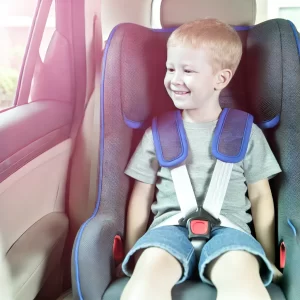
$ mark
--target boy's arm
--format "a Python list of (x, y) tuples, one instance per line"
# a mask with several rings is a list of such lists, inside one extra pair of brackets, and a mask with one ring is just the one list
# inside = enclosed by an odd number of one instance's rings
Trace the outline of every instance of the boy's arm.
[(255, 230), (257, 240), (259, 241), (263, 248), (269, 261), (274, 265), (275, 263), (275, 218), (273, 198), (272, 195), (268, 179), (264, 179), (248, 185), (248, 193), (249, 199), (251, 203), (251, 209)]
[(276, 268), (275, 263), (275, 218), (273, 198), (272, 195), (268, 179), (263, 179), (252, 184), (248, 184), (248, 193), (251, 204), (252, 205), (251, 210), (255, 229), (256, 237), (262, 246), (265, 252), (268, 259), (272, 265), (274, 273), (273, 282), (279, 283), (282, 277), (282, 273)]
[(155, 189), (155, 184), (147, 184), (136, 180), (129, 202), (127, 214), (126, 232), (125, 247), (125, 254), (127, 254), (137, 241), (146, 231), (148, 223), (150, 211), (151, 211), (151, 205), (153, 201)]

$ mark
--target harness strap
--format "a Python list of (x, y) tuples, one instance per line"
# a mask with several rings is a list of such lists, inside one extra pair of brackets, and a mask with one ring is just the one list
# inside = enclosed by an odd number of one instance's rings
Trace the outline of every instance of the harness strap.
[(197, 209), (197, 202), (191, 182), (186, 166), (187, 165), (181, 165), (181, 166), (171, 169), (171, 174), (174, 185), (174, 187), (181, 211), (184, 216), (188, 215)]
[[(251, 115), (239, 110), (225, 108), (220, 115), (213, 138), (212, 153), (217, 159), (208, 190), (203, 205), (203, 209), (217, 219), (221, 219), (221, 226), (233, 228), (244, 231), (226, 218), (220, 214), (233, 168), (233, 164), (242, 160), (246, 153), (250, 136), (253, 119)], [(180, 206), (181, 212), (159, 224), (158, 227), (169, 225), (179, 225), (178, 221), (198, 209), (198, 205), (186, 166), (184, 162), (187, 156), (187, 141), (181, 115), (178, 111), (154, 119), (152, 126), (157, 158), (161, 166), (171, 168), (171, 173), (177, 198)]]
[(217, 160), (215, 166), (208, 189), (205, 199), (203, 203), (203, 208), (213, 216), (217, 219), (219, 218), (222, 207), (233, 168), (233, 163), (227, 163)]
[[(218, 219), (219, 217), (226, 193), (232, 170), (234, 164), (230, 163), (225, 163), (217, 160), (212, 176), (208, 190), (205, 199), (203, 203), (203, 208), (208, 212), (215, 218)], [(192, 212), (196, 210), (198, 205), (190, 179), (186, 166), (185, 164), (173, 169), (172, 168), (171, 173), (178, 202), (183, 216), (186, 216)]]

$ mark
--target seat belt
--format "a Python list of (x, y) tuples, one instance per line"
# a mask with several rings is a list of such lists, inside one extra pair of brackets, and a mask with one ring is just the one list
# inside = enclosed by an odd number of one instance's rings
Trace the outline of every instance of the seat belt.
[[(225, 217), (220, 215), (221, 210), (225, 197), (227, 189), (233, 166), (233, 163), (227, 163), (217, 160), (207, 193), (203, 204), (203, 208), (217, 219), (220, 219), (220, 226), (232, 228), (245, 232), (241, 228), (233, 223)], [(198, 207), (197, 202), (186, 166), (185, 164), (171, 170), (171, 173), (175, 190), (181, 211), (180, 213), (173, 216), (162, 222), (154, 228), (171, 225), (179, 225), (180, 220), (188, 216), (192, 212), (196, 211)], [(199, 259), (202, 249), (206, 242), (206, 239), (190, 239), (195, 251), (196, 258)]]
[[(215, 218), (221, 220), (221, 226), (228, 227), (243, 231), (241, 228), (230, 221), (225, 217), (220, 215), (221, 209), (224, 201), (232, 170), (234, 164), (224, 162), (217, 160), (216, 164), (205, 199), (203, 203), (203, 208)], [(180, 219), (188, 216), (192, 212), (196, 211), (198, 207), (197, 201), (194, 193), (186, 165), (182, 165), (171, 170), (171, 174), (177, 198), (181, 211), (181, 212), (174, 215), (164, 221), (154, 228), (158, 227), (172, 225), (178, 225)]]
[[(229, 182), (233, 166), (233, 163), (227, 163), (217, 160), (208, 189), (205, 199), (203, 203), (203, 208), (208, 212), (215, 218), (218, 219), (220, 215), (221, 210), (224, 200)], [(197, 202), (191, 183), (186, 166), (187, 165), (183, 165), (178, 167), (171, 170), (172, 177), (176, 194), (180, 207), (182, 215), (186, 216), (190, 213), (196, 210), (198, 206)]]
[(217, 160), (216, 163), (211, 180), (205, 199), (203, 203), (203, 208), (208, 212), (214, 217), (218, 219), (222, 208), (226, 193), (233, 167), (233, 163), (227, 163)]
[(186, 165), (181, 165), (181, 166), (174, 168), (171, 170), (171, 174), (178, 202), (179, 202), (180, 207), (181, 211), (181, 215), (185, 217), (197, 209), (197, 202), (192, 186), (189, 175), (187, 170)]

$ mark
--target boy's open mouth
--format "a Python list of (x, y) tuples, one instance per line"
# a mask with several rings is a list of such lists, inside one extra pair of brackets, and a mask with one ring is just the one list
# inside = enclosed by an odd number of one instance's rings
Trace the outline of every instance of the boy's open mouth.
[(185, 91), (174, 91), (173, 89), (173, 93), (176, 95), (186, 95), (190, 93), (191, 92)]

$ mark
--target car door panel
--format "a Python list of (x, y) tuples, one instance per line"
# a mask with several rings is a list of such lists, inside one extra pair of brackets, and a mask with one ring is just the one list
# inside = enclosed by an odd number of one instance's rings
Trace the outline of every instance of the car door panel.
[[(65, 249), (65, 241), (69, 231), (69, 218), (66, 209), (66, 190), (69, 165), (75, 137), (83, 115), (86, 91), (86, 60), (83, 0), (68, 1), (60, 0), (39, 0), (37, 4), (37, 8), (32, 24), (16, 91), (15, 106), (0, 112), (0, 232), (3, 240), (2, 246), (11, 274), (14, 299), (28, 300), (49, 298), (54, 289), (59, 293), (63, 268), (62, 260)], [(50, 41), (45, 49), (45, 57), (40, 56), (40, 47), (50, 7), (55, 2), (55, 27)]]
[(65, 238), (68, 231), (68, 219), (64, 212), (65, 206), (65, 193), (67, 172), (71, 151), (71, 140), (68, 139), (45, 152), (30, 162), (10, 176), (0, 184), (0, 226), (4, 242), (4, 250), (11, 269), (14, 296), (18, 299), (33, 299), (41, 287), (44, 281), (54, 266), (59, 266)]
[(68, 217), (63, 213), (57, 213), (53, 212), (48, 214), (32, 225), (16, 242), (12, 247), (6, 256), (10, 267), (13, 285), (12, 287), (15, 300), (34, 299), (46, 279), (57, 266), (61, 263), (60, 259), (63, 251), (64, 244), (68, 230)]
[(42, 153), (68, 138), (70, 131), (72, 116), (72, 111), (70, 103), (59, 102), (55, 101), (39, 101), (23, 105), (6, 111), (1, 114), (0, 123), (0, 141), (1, 145), (0, 158), (0, 183), (11, 174)]

